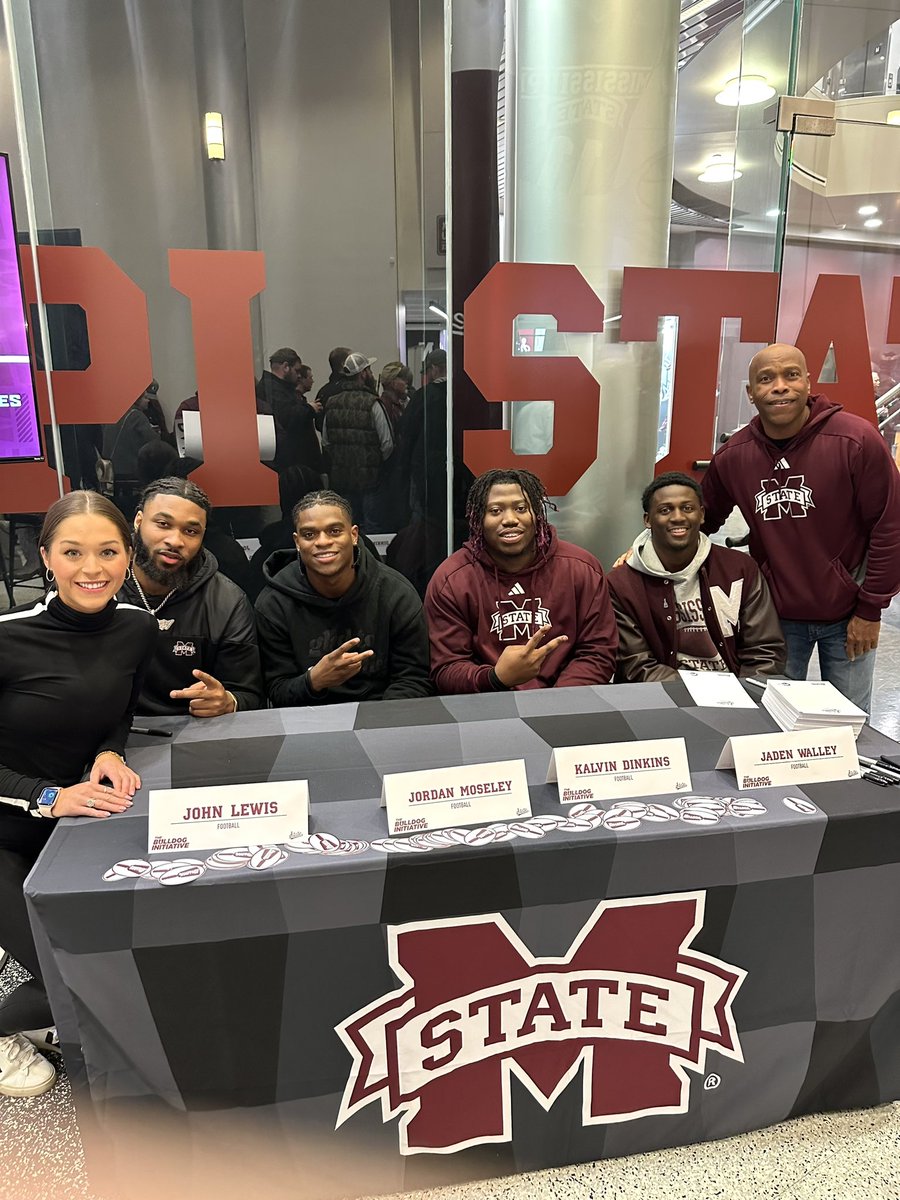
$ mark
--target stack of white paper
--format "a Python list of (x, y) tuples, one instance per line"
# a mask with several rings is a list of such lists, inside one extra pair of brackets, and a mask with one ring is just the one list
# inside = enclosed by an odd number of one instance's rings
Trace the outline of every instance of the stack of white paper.
[(857, 737), (866, 720), (866, 713), (848, 700), (830, 682), (814, 681), (769, 680), (762, 698), (762, 704), (782, 729), (788, 731), (844, 725), (850, 725)]

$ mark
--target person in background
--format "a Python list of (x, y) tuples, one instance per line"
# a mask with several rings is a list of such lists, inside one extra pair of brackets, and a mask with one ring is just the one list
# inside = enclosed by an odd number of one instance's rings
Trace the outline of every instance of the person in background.
[(112, 501), (94, 492), (74, 490), (49, 508), (38, 541), (50, 588), (43, 600), (13, 609), (0, 619), (0, 943), (33, 976), (0, 1002), (0, 1096), (36, 1096), (52, 1086), (56, 1074), (51, 1064), (35, 1052), (34, 1045), (50, 1048), (57, 1042), (22, 890), (26, 878), (61, 817), (108, 818), (129, 808), (141, 777), (125, 762), (125, 746), (145, 671), (153, 657), (158, 628), (146, 612), (118, 600), (132, 555), (129, 525)]
[(345, 497), (367, 533), (379, 532), (382, 521), (380, 485), (382, 481), (382, 467), (393, 451), (393, 439), (389, 422), (377, 395), (372, 366), (377, 360), (358, 353), (350, 353), (344, 362), (340, 387), (329, 399), (322, 432), (322, 443), (327, 455), (329, 481), (334, 489)]
[(296, 388), (297, 397), (304, 400), (316, 416), (324, 412), (321, 402), (315, 398), (309, 395), (314, 385), (314, 379), (311, 366), (302, 363), (300, 370), (300, 374)]
[(352, 351), (351, 347), (339, 346), (332, 349), (328, 356), (330, 372), (329, 379), (318, 391), (315, 398), (322, 407), (322, 411), (316, 414), (316, 427), (321, 431), (325, 412), (329, 400), (339, 389), (343, 379), (342, 368), (348, 356)]
[(216, 558), (203, 546), (211, 505), (205, 492), (192, 482), (174, 476), (153, 481), (142, 493), (134, 523), (134, 573), (123, 589), (123, 598), (154, 615), (161, 630), (156, 655), (147, 672), (138, 705), (140, 715), (188, 715), (207, 718), (265, 706), (253, 613), (249, 601), (239, 587), (219, 572)]
[(255, 602), (262, 658), (269, 699), (274, 707), (422, 697), (433, 693), (428, 677), (428, 642), (421, 602), (408, 580), (382, 563), (363, 546), (348, 501), (333, 491), (320, 491), (304, 496), (294, 508), (294, 551), (276, 551), (264, 566), (267, 585)]
[(581, 548), (559, 539), (545, 516), (549, 501), (543, 483), (529, 471), (492, 470), (475, 479), (468, 497), (469, 540), (439, 567), (428, 585), (425, 602), (431, 649), (431, 674), (438, 694), (502, 691), (511, 689), (610, 683), (615, 669), (617, 638), (616, 624), (602, 569), (596, 559)]
[(381, 523), (385, 532), (396, 532), (408, 522), (410, 516), (409, 497), (409, 476), (403, 470), (399, 445), (400, 433), (408, 400), (408, 386), (412, 379), (412, 372), (403, 363), (396, 361), (385, 365), (379, 376), (380, 400), (391, 427), (394, 449), (383, 467), (380, 488)]
[(306, 467), (320, 477), (323, 469), (321, 449), (315, 426), (314, 413), (308, 404), (296, 394), (303, 367), (300, 356), (289, 347), (274, 351), (270, 358), (270, 369), (263, 372), (256, 386), (257, 401), (268, 407), (275, 423), (276, 445), (275, 455), (269, 465), (278, 473), (294, 466)]
[(645, 488), (642, 498), (645, 528), (635, 540), (628, 562), (612, 570), (607, 577), (619, 635), (617, 678), (628, 683), (676, 679), (679, 669), (729, 672), (742, 677), (777, 675), (783, 670), (787, 650), (767, 585), (755, 563), (746, 553), (713, 544), (701, 530), (704, 514), (699, 483), (686, 474), (672, 471), (658, 476)]

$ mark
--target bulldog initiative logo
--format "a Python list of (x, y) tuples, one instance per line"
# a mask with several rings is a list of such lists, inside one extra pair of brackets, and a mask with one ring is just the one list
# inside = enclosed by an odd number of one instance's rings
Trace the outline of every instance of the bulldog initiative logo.
[(389, 928), (389, 962), (402, 986), (349, 1017), (336, 1030), (354, 1059), (336, 1125), (378, 1099), (384, 1121), (399, 1116), (400, 1153), (445, 1153), (512, 1138), (511, 1081), (514, 1076), (547, 1111), (581, 1070), (582, 1124), (589, 1125), (688, 1111), (691, 1072), (704, 1073), (708, 1049), (743, 1062), (731, 1008), (746, 971), (689, 948), (703, 923), (705, 892), (600, 902), (563, 957), (535, 957), (500, 914), (413, 924)]

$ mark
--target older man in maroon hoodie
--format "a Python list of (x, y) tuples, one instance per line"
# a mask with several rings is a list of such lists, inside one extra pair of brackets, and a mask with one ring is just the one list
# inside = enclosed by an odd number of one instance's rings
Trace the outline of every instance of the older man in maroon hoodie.
[(617, 639), (616, 624), (603, 573), (597, 560), (581, 548), (558, 539), (545, 514), (549, 502), (542, 482), (525, 470), (493, 470), (479, 477), (470, 490), (467, 508), (470, 536), (466, 544), (439, 567), (428, 585), (425, 602), (431, 648), (431, 675), (439, 694), (609, 683), (615, 670)]
[(874, 425), (819, 395), (810, 396), (810, 379), (805, 358), (797, 347), (776, 343), (760, 351), (750, 362), (747, 393), (758, 415), (715, 454), (702, 484), (707, 533), (717, 530), (736, 504), (750, 527), (750, 549), (768, 583), (788, 644), (787, 676), (804, 679), (813, 648), (817, 646), (821, 675), (855, 703), (868, 712), (882, 611), (900, 589), (900, 475)]

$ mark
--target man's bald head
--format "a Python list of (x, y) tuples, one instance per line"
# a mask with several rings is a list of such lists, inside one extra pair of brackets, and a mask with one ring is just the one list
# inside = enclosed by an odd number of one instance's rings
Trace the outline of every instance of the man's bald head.
[(782, 357), (786, 355), (798, 358), (808, 378), (808, 366), (804, 355), (798, 347), (785, 343), (772, 343), (761, 350), (751, 359), (748, 369), (748, 377), (751, 383), (761, 363), (768, 364), (771, 357)]

